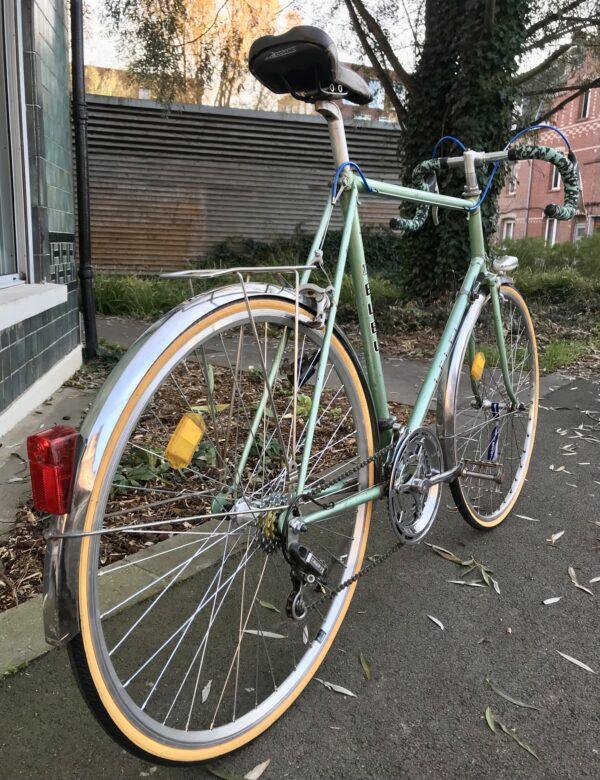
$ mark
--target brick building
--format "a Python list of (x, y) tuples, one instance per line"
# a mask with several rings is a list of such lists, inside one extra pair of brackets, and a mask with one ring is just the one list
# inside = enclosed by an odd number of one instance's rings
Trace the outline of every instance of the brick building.
[(0, 437), (44, 399), (51, 395), (81, 363), (77, 290), (73, 251), (74, 225), (71, 165), (71, 140), (66, 32), (63, 0), (3, 0), (0, 24)]
[[(584, 209), (570, 221), (562, 222), (544, 217), (543, 209), (549, 203), (562, 203), (562, 187), (559, 175), (555, 168), (542, 161), (521, 161), (516, 164), (513, 178), (508, 176), (499, 200), (499, 239), (531, 237), (541, 237), (551, 244), (575, 241), (600, 229), (600, 87), (588, 90), (561, 109), (549, 121), (561, 129), (568, 138), (577, 156), (581, 173)], [(565, 149), (561, 140), (554, 132), (546, 131), (535, 134), (535, 143)], [(589, 77), (585, 66), (572, 76), (571, 83), (578, 83)], [(559, 93), (558, 102), (564, 99), (565, 93)]]

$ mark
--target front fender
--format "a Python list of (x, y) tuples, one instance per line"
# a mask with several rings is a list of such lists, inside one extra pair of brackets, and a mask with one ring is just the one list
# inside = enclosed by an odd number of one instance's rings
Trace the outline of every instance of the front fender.
[[(49, 644), (60, 646), (79, 633), (78, 578), (81, 537), (76, 536), (83, 528), (93, 486), (110, 437), (125, 405), (158, 356), (164, 352), (180, 335), (201, 319), (216, 310), (245, 297), (262, 297), (267, 295), (295, 302), (295, 290), (272, 284), (249, 283), (244, 285), (232, 285), (202, 294), (180, 305), (148, 328), (129, 349), (114, 369), (99, 392), (83, 423), (74, 479), (71, 513), (55, 518), (47, 544), (45, 561), (43, 610), (46, 639)], [(354, 362), (365, 389), (371, 410), (373, 406), (371, 395), (359, 361), (343, 333), (336, 328), (336, 334), (343, 342)], [(309, 302), (301, 299), (302, 308), (313, 311)], [(373, 413), (375, 442), (379, 437)], [(174, 365), (182, 356), (176, 353), (171, 360)], [(150, 397), (153, 388), (148, 388), (145, 393)]]

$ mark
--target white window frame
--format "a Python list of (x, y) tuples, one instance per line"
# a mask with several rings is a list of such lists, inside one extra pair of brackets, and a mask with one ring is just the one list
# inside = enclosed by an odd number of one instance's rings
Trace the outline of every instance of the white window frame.
[(589, 118), (590, 105), (591, 99), (591, 91), (589, 88), (582, 93), (580, 103), (579, 114), (578, 119), (585, 119)]
[(550, 188), (552, 191), (561, 189), (561, 177), (559, 169), (555, 166), (552, 166), (551, 179), (551, 184)]
[(502, 240), (514, 240), (515, 220), (513, 219), (505, 219), (502, 223)]
[[(581, 220), (581, 219), (574, 222), (573, 229), (573, 235), (572, 239), (573, 243), (577, 243), (582, 238), (588, 236), (589, 232), (589, 226), (587, 220)], [(582, 232), (578, 229), (583, 228)]]
[(3, 36), (4, 68), (8, 107), (8, 121), (10, 144), (10, 158), (13, 207), (14, 245), (16, 258), (16, 273), (0, 276), (0, 289), (6, 287), (33, 281), (32, 227), (31, 222), (27, 132), (23, 60), (21, 2), (17, 0), (5, 0), (3, 7), (3, 21), (0, 32)]
[(558, 221), (556, 218), (547, 218), (545, 226), (545, 241), (550, 247), (554, 246), (556, 242), (556, 238)]

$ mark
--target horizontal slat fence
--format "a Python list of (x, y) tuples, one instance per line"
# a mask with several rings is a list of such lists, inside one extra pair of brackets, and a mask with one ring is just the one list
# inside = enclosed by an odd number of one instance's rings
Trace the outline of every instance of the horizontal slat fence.
[[(200, 263), (207, 250), (220, 240), (238, 237), (266, 240), (290, 235), (297, 229), (309, 232), (316, 228), (325, 202), (333, 165), (326, 124), (321, 118), (201, 107), (167, 111), (150, 102), (111, 98), (89, 97), (89, 162), (94, 266), (103, 271), (144, 273), (181, 268), (191, 261)], [(350, 155), (370, 177), (397, 181), (398, 128), (350, 122), (347, 127)], [(364, 225), (385, 225), (398, 210), (394, 202), (363, 196), (361, 214)], [(331, 224), (339, 228), (339, 216)]]

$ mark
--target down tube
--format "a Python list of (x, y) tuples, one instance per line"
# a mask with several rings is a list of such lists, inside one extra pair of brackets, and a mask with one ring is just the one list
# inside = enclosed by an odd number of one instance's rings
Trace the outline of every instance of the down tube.
[(454, 340), (469, 304), (469, 297), (475, 282), (485, 264), (483, 257), (474, 257), (471, 261), (469, 268), (452, 309), (433, 359), (416, 401), (414, 408), (407, 424), (407, 430), (412, 431), (422, 425), (435, 392), (446, 360), (454, 344)]

